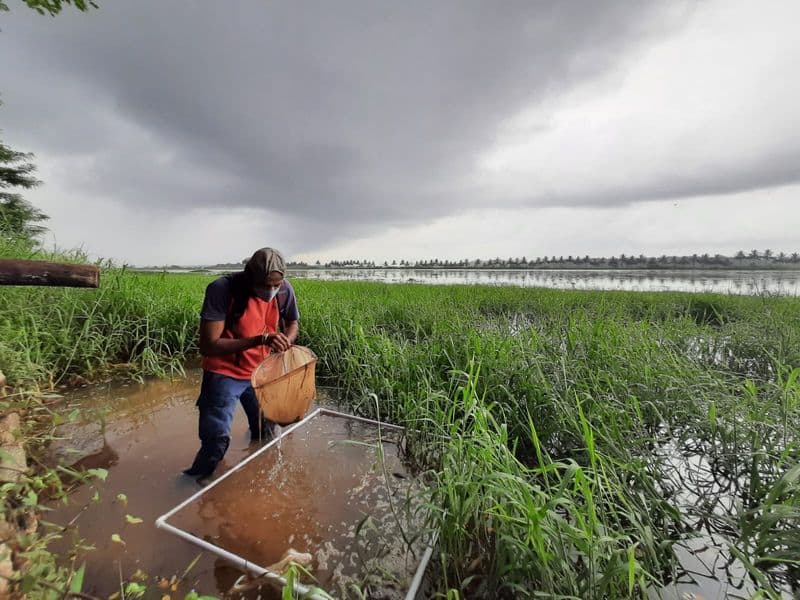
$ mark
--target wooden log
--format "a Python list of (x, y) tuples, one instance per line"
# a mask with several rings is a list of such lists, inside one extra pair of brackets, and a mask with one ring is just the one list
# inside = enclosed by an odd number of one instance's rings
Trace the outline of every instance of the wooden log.
[(51, 286), (99, 288), (99, 268), (93, 265), (58, 263), (39, 261), (8, 259), (0, 259), (0, 285)]

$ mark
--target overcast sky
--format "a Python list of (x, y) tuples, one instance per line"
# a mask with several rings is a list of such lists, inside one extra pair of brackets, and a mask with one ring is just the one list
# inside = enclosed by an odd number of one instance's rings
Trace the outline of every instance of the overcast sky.
[(204, 264), (241, 259), (260, 246), (273, 245), (294, 259), (407, 259), (509, 256), (727, 253), (754, 248), (800, 252), (800, 35), (800, 1), (744, 0), (580, 2), (319, 2), (100, 0), (101, 9), (84, 14), (68, 9), (56, 18), (41, 16), (12, 0), (10, 13), (0, 13), (0, 139), (16, 149), (34, 152), (44, 186), (25, 196), (51, 216), (48, 241), (133, 264)]

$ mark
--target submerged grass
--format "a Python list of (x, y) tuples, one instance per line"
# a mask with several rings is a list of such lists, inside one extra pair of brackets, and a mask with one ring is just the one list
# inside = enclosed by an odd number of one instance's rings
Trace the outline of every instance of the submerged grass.
[[(410, 459), (435, 482), (430, 507), (439, 536), (440, 586), (451, 597), (548, 597), (599, 598), (646, 597), (681, 574), (673, 544), (714, 530), (730, 542), (727, 552), (751, 573), (750, 591), (777, 598), (796, 582), (800, 555), (798, 437), (800, 419), (800, 300), (794, 298), (408, 285), (295, 280), (302, 313), (302, 341), (319, 354), (319, 375), (341, 388), (352, 411), (408, 425)], [(50, 386), (78, 377), (98, 378), (120, 369), (138, 376), (180, 372), (185, 359), (196, 352), (197, 315), (208, 276), (143, 274), (112, 269), (104, 271), (101, 290), (4, 289), (0, 295), (0, 367), (16, 386)], [(676, 458), (702, 456), (709, 470), (708, 486), (687, 500), (687, 484)]]

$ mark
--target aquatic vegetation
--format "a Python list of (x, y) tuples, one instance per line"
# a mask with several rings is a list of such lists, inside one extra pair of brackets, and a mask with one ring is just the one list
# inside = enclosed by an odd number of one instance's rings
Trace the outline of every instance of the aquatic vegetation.
[[(409, 427), (411, 461), (433, 473), (438, 484), (431, 505), (441, 532), (439, 547), (444, 585), (470, 597), (546, 595), (588, 598), (642, 596), (668, 582), (687, 578), (673, 545), (722, 533), (721, 558), (738, 560), (751, 575), (743, 593), (787, 594), (796, 580), (796, 493), (786, 480), (798, 459), (798, 299), (701, 297), (684, 294), (595, 293), (483, 288), (299, 282), (297, 288), (306, 300), (302, 333), (320, 357), (320, 371), (344, 390), (349, 406), (364, 415), (376, 416), (372, 397), (378, 396), (382, 415)], [(698, 455), (710, 462), (707, 474), (693, 468)], [(725, 348), (721, 359), (698, 348), (698, 339), (704, 348)], [(685, 495), (690, 482), (697, 493), (689, 503)], [(781, 506), (760, 507), (767, 497)]]

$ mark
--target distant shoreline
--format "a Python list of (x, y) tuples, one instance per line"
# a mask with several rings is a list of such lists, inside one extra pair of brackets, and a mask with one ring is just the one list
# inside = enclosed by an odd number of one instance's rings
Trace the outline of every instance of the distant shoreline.
[[(582, 271), (722, 271), (736, 272), (743, 271), (800, 271), (800, 253), (795, 252), (790, 254), (782, 252), (776, 255), (769, 249), (760, 254), (754, 250), (748, 255), (741, 251), (735, 256), (712, 255), (707, 254), (699, 255), (672, 256), (662, 255), (657, 257), (620, 255), (608, 257), (572, 256), (539, 257), (529, 260), (524, 257), (502, 259), (498, 257), (490, 259), (464, 259), (459, 261), (434, 259), (414, 261), (400, 260), (385, 261), (381, 264), (366, 260), (339, 260), (322, 263), (290, 262), (286, 265), (290, 271), (343, 270), (395, 270), (400, 271), (429, 270), (512, 271), (569, 270)], [(132, 270), (147, 271), (233, 272), (241, 270), (244, 265), (243, 261), (239, 263), (220, 263), (213, 265), (171, 265), (136, 267), (126, 266)]]
[[(498, 267), (478, 266), (437, 266), (433, 267), (419, 266), (334, 266), (288, 265), (289, 272), (318, 271), (484, 271), (488, 272), (551, 271), (631, 272), (635, 271), (664, 273), (671, 272), (754, 272), (765, 271), (788, 272), (800, 272), (800, 264), (763, 265), (745, 266), (713, 265), (671, 265), (631, 265), (613, 267), (607, 266), (565, 265), (544, 265), (533, 267), (516, 267), (502, 266)], [(162, 272), (211, 274), (241, 270), (241, 266), (184, 267), (180, 266), (156, 267), (139, 267), (127, 266), (128, 270), (139, 272)]]

